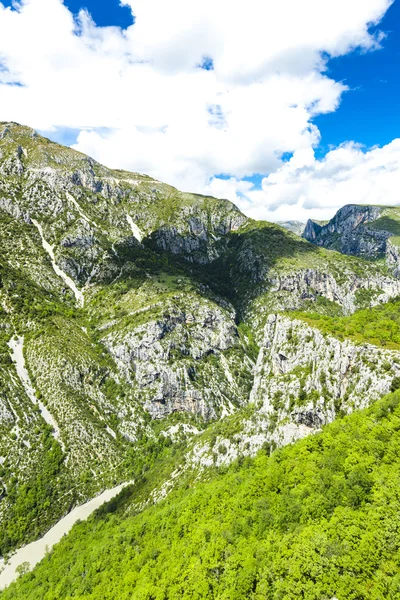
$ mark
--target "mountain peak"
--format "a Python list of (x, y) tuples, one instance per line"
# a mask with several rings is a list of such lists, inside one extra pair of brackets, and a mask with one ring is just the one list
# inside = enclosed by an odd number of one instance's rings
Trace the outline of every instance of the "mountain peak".
[(304, 231), (303, 237), (314, 244), (339, 251), (346, 254), (372, 259), (385, 258), (388, 267), (397, 275), (400, 267), (400, 207), (393, 206), (363, 205), (350, 204), (341, 208), (329, 222), (321, 223), (309, 220)]

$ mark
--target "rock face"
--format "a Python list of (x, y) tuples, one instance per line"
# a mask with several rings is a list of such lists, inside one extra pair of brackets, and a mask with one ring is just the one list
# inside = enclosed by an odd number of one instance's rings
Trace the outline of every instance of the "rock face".
[(386, 245), (386, 262), (390, 270), (396, 278), (400, 278), (400, 249), (398, 245), (392, 243), (391, 239), (389, 238)]
[[(243, 419), (240, 430), (234, 437), (217, 436), (213, 445), (198, 442), (189, 458), (193, 463), (199, 462), (204, 466), (229, 464), (240, 455), (254, 455), (262, 448), (271, 449), (291, 443), (319, 431), (323, 425), (331, 422), (338, 417), (366, 407), (389, 392), (393, 384), (397, 386), (400, 378), (400, 350), (385, 350), (369, 344), (356, 344), (347, 340), (341, 341), (310, 326), (303, 321), (280, 315), (270, 314), (267, 319), (254, 372), (254, 381), (250, 396), (254, 408), (251, 416)], [(223, 446), (224, 452), (218, 451)]]
[(309, 269), (292, 274), (270, 278), (270, 293), (285, 293), (285, 301), (281, 301), (281, 308), (293, 310), (301, 307), (305, 299), (315, 303), (318, 298), (324, 298), (342, 307), (344, 314), (352, 314), (358, 307), (358, 294), (365, 292), (369, 294), (371, 306), (386, 302), (390, 299), (400, 295), (400, 282), (389, 277), (373, 275), (367, 278), (359, 277), (351, 277), (346, 281), (340, 282), (331, 274)]
[[(386, 392), (397, 373), (398, 353), (341, 342), (279, 314), (294, 309), (342, 316), (400, 295), (394, 209), (347, 207), (330, 226), (308, 223), (306, 234), (314, 244), (275, 224), (251, 221), (230, 202), (183, 192), (143, 175), (108, 169), (92, 159), (46, 140), (28, 128), (7, 122), (0, 125), (0, 399), (0, 520), (8, 525), (0, 530), (0, 554), (36, 537), (74, 505), (83, 502), (108, 485), (131, 479), (133, 469), (141, 473), (142, 463), (135, 459), (151, 441), (152, 450), (208, 429), (226, 417), (237, 418), (241, 438), (223, 441), (225, 450), (210, 458), (204, 439), (193, 455), (208, 464), (229, 462), (238, 452), (252, 454), (264, 444), (282, 444), (311, 433), (340, 413), (360, 408)], [(10, 356), (13, 335), (24, 340), (22, 357), (30, 386), (24, 385)], [(386, 254), (390, 272), (381, 261), (367, 261), (325, 250), (317, 245), (331, 247), (334, 239), (344, 251), (374, 258)]]
[(296, 234), (301, 236), (304, 232), (306, 224), (300, 221), (292, 220), (290, 221), (278, 221), (277, 224), (286, 229)]
[[(204, 215), (201, 210), (197, 210), (193, 207), (182, 209), (181, 216), (183, 227), (175, 226), (159, 228), (152, 236), (158, 248), (184, 257), (191, 262), (197, 262), (201, 264), (207, 264), (219, 256), (216, 243), (221, 236), (225, 236), (232, 231), (236, 231), (242, 225), (247, 222), (246, 217), (237, 211), (232, 210), (232, 214), (223, 215), (222, 218), (217, 215), (213, 215), (205, 222)], [(187, 231), (187, 223), (189, 226), (189, 231)]]
[(381, 349), (368, 344), (356, 345), (349, 341), (341, 341), (329, 335), (325, 335), (301, 321), (277, 315), (269, 315), (264, 330), (264, 336), (255, 371), (255, 381), (252, 393), (253, 400), (262, 405), (262, 409), (268, 413), (274, 413), (280, 421), (289, 418), (293, 422), (316, 428), (334, 419), (336, 414), (340, 411), (345, 413), (368, 406), (372, 402), (390, 391), (391, 383), (400, 373), (400, 352)]
[(338, 211), (331, 221), (324, 225), (309, 219), (303, 234), (303, 237), (314, 244), (339, 251), (346, 254), (372, 259), (385, 258), (388, 265), (396, 276), (399, 270), (398, 249), (396, 245), (391, 242), (389, 238), (400, 234), (400, 212), (398, 208), (371, 206), (347, 205)]
[(349, 239), (356, 228), (372, 222), (378, 219), (382, 212), (381, 207), (373, 206), (346, 205), (338, 211), (336, 215), (326, 224), (323, 225), (311, 220), (307, 222), (304, 233), (304, 238), (320, 245), (328, 244), (333, 242), (332, 236), (337, 233), (343, 238), (348, 238), (348, 243), (354, 240)]
[[(233, 403), (237, 406), (247, 402), (246, 392), (230, 375), (230, 370), (237, 367), (237, 352), (241, 347), (234, 319), (234, 309), (226, 310), (188, 294), (185, 299), (185, 309), (181, 306), (182, 298), (177, 296), (164, 305), (157, 319), (150, 313), (146, 322), (136, 327), (129, 326), (107, 334), (104, 338), (104, 342), (120, 369), (121, 374), (135, 387), (138, 399), (153, 418), (159, 419), (175, 412), (187, 411), (209, 420), (224, 412), (230, 412)], [(247, 365), (240, 365), (250, 374), (252, 365), (249, 361)], [(229, 387), (229, 397), (225, 392)]]

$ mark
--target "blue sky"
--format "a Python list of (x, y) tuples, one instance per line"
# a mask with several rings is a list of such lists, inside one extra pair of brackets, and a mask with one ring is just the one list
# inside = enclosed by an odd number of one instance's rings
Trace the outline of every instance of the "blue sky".
[[(251, 217), (278, 220), (289, 218), (328, 218), (342, 205), (349, 202), (399, 204), (400, 174), (400, 0), (285, 0), (203, 0), (200, 4), (181, 0), (125, 0), (123, 7), (117, 0), (20, 0), (13, 5), (10, 0), (0, 0), (0, 120), (12, 120), (27, 124), (56, 141), (85, 152), (108, 166), (143, 172), (186, 191), (197, 191), (231, 199)], [(86, 9), (92, 17), (92, 22), (78, 16), (81, 9)], [(77, 23), (72, 29), (71, 12)], [(373, 46), (380, 36), (380, 47)]]
[(385, 32), (387, 37), (382, 42), (382, 49), (371, 52), (356, 51), (345, 56), (331, 60), (329, 64), (328, 75), (338, 81), (342, 81), (351, 89), (343, 95), (340, 107), (336, 112), (315, 118), (315, 122), (321, 132), (322, 138), (320, 152), (324, 153), (330, 145), (337, 145), (346, 140), (354, 140), (367, 146), (388, 144), (395, 136), (400, 138), (400, 1), (396, 0), (379, 25), (379, 29)]
[[(128, 6), (121, 6), (119, 0), (87, 0), (85, 3), (80, 0), (65, 0), (64, 3), (73, 14), (77, 14), (81, 9), (86, 9), (91, 15), (98, 26), (116, 26), (126, 28), (130, 26), (133, 22), (132, 12)], [(10, 0), (2, 0), (3, 5), (7, 7), (12, 7), (14, 1)]]
[[(318, 156), (323, 156), (331, 146), (336, 146), (347, 140), (354, 140), (367, 146), (383, 145), (400, 135), (400, 112), (399, 108), (400, 90), (400, 0), (396, 0), (376, 28), (385, 32), (386, 37), (382, 42), (382, 48), (372, 52), (354, 51), (342, 57), (331, 59), (328, 64), (327, 75), (347, 85), (351, 89), (343, 95), (339, 110), (331, 114), (319, 116), (313, 120), (321, 132), (322, 140), (317, 152)], [(85, 8), (98, 26), (117, 26), (125, 29), (135, 22), (130, 7), (121, 5), (118, 0), (63, 0), (65, 4), (74, 15)], [(53, 133), (57, 140), (67, 144), (75, 142), (80, 130), (72, 130)], [(261, 176), (257, 176), (246, 178), (259, 184)], [(1, 0), (5, 6), (12, 6), (12, 0)]]
[(80, 0), (65, 0), (64, 4), (69, 8), (71, 12), (76, 14), (82, 9), (87, 9), (98, 26), (116, 26), (126, 28), (130, 26), (133, 22), (132, 12), (128, 6), (121, 6), (119, 0), (89, 0), (85, 2), (81, 2)]
[[(375, 29), (385, 32), (386, 36), (381, 43), (381, 49), (370, 52), (356, 50), (343, 57), (331, 59), (328, 64), (327, 75), (337, 81), (341, 81), (351, 89), (343, 95), (339, 110), (329, 114), (319, 116), (313, 120), (321, 132), (321, 142), (316, 151), (316, 155), (321, 159), (332, 147), (337, 146), (348, 140), (353, 140), (367, 147), (387, 144), (394, 138), (400, 136), (400, 0), (397, 0), (389, 9), (380, 24)], [(83, 3), (79, 0), (65, 0), (65, 4), (74, 14), (83, 8), (87, 9), (98, 26), (115, 25), (124, 28), (129, 27), (134, 21), (130, 8), (120, 5), (119, 0), (89, 0)], [(61, 133), (58, 141), (64, 143), (73, 142), (80, 131)], [(256, 188), (260, 188), (263, 174), (256, 174), (243, 179), (253, 182)], [(229, 175), (219, 174), (225, 180)], [(291, 154), (283, 158), (287, 160)]]

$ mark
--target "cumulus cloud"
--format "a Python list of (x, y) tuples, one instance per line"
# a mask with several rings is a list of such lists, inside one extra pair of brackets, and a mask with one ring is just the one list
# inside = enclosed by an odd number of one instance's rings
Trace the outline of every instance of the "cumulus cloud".
[[(312, 157), (312, 149), (319, 143), (319, 132), (310, 120), (316, 115), (336, 110), (345, 86), (324, 74), (327, 57), (345, 54), (355, 48), (369, 50), (380, 44), (381, 34), (371, 35), (370, 26), (379, 22), (393, 0), (246, 0), (204, 0), (197, 2), (182, 0), (126, 0), (122, 3), (131, 7), (136, 22), (125, 30), (114, 27), (97, 27), (87, 12), (81, 11), (76, 19), (60, 0), (21, 0), (13, 10), (0, 5), (0, 119), (17, 121), (47, 131), (69, 128), (80, 131), (75, 147), (108, 165), (142, 172), (187, 190), (227, 195), (241, 203), (249, 214), (274, 216), (277, 206), (298, 205), (297, 188), (284, 178), (300, 157)], [(255, 173), (270, 174), (264, 181), (264, 190), (256, 192), (245, 178)], [(286, 152), (295, 153), (290, 167), (280, 159)], [(229, 178), (219, 179), (217, 174), (226, 174)]]
[[(349, 143), (329, 152), (321, 161), (315, 158), (313, 150), (309, 149), (296, 151), (291, 159), (275, 172), (263, 179), (261, 191), (250, 188), (242, 189), (240, 181), (219, 182), (221, 186), (228, 183), (225, 188), (217, 190), (234, 200), (251, 216), (258, 219), (279, 220), (299, 219), (304, 221), (309, 218), (324, 219), (330, 218), (341, 206), (351, 203), (360, 204), (400, 205), (400, 139), (396, 139), (387, 145), (367, 151), (355, 143)], [(209, 189), (212, 191), (213, 181)]]
[(200, 61), (203, 55), (212, 56), (218, 77), (225, 81), (240, 82), (251, 82), (274, 72), (283, 72), (304, 75), (321, 63), (320, 51), (324, 51), (334, 56), (342, 54), (357, 46), (369, 48), (379, 41), (368, 33), (368, 25), (377, 22), (391, 3), (390, 0), (267, 0), (246, 0), (204, 0), (190, 3), (185, 0), (125, 0), (124, 4), (130, 6), (138, 22), (129, 32), (138, 56), (144, 60), (149, 60), (160, 70), (171, 71), (189, 68)]

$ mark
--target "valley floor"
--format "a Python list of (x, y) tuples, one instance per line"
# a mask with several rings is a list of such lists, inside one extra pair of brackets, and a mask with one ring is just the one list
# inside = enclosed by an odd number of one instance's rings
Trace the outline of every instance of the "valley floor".
[(75, 523), (86, 520), (95, 510), (105, 503), (110, 501), (122, 491), (130, 483), (125, 483), (105, 491), (101, 494), (90, 501), (74, 509), (49, 530), (42, 538), (21, 548), (15, 552), (0, 572), (0, 590), (5, 588), (18, 578), (21, 567), (32, 568), (41, 561), (44, 557), (72, 528)]

